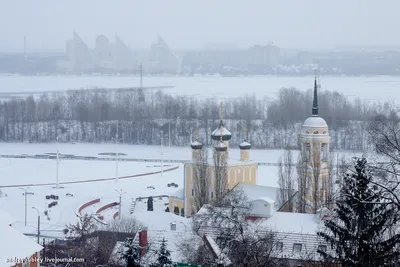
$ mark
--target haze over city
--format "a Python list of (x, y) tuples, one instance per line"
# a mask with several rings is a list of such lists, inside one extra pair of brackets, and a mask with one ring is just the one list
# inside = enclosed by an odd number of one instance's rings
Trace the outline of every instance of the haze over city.
[(230, 0), (162, 0), (156, 1), (112, 0), (8, 0), (0, 5), (0, 189), (0, 267), (198, 267), (217, 266), (292, 267), (307, 266), (330, 267), (400, 267), (400, 71), (399, 3), (394, 1), (350, 0), (329, 1), (313, 0)]
[(298, 49), (329, 49), (337, 45), (400, 45), (400, 37), (396, 32), (400, 25), (400, 20), (396, 19), (399, 2), (392, 0), (383, 2), (373, 1), (320, 1), (316, 0), (264, 1), (258, 0), (249, 2), (245, 1), (139, 1), (74, 0), (58, 2), (49, 0), (31, 1), (3, 1), (0, 11), (0, 23), (7, 26), (0, 29), (0, 52), (17, 52), (23, 50), (23, 37), (26, 36), (28, 41), (27, 52), (48, 51), (65, 51), (65, 42), (71, 35), (73, 30), (77, 31), (85, 42), (92, 44), (95, 37), (100, 34), (108, 36), (119, 35), (131, 49), (147, 48), (158, 34), (162, 35), (170, 45), (176, 49), (197, 49), (206, 43), (234, 43), (241, 47), (248, 47), (253, 44), (264, 44), (272, 42), (283, 48)]

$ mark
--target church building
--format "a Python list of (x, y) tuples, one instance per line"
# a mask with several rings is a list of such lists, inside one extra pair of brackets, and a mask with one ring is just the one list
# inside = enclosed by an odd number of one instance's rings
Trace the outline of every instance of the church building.
[(250, 160), (250, 153), (251, 145), (246, 139), (246, 129), (243, 142), (239, 145), (240, 151), (240, 159), (234, 159), (229, 150), (229, 142), (232, 136), (230, 132), (224, 125), (222, 114), (222, 104), (220, 107), (220, 121), (218, 127), (211, 133), (212, 143), (212, 147), (208, 148), (204, 147), (198, 138), (198, 133), (195, 141), (191, 144), (192, 158), (190, 162), (184, 164), (184, 188), (169, 198), (169, 211), (187, 217), (191, 216), (197, 212), (204, 204), (215, 203), (222, 200), (225, 194), (239, 183), (246, 184), (257, 184), (258, 164)]
[(302, 193), (305, 198), (304, 204), (305, 212), (314, 212), (323, 206), (324, 199), (326, 200), (331, 185), (329, 181), (329, 151), (330, 139), (327, 122), (323, 118), (319, 116), (318, 97), (318, 90), (317, 79), (315, 76), (312, 113), (310, 117), (306, 119), (303, 124), (300, 136), (300, 139), (303, 174), (304, 175), (303, 184), (299, 186), (298, 197), (302, 197)]

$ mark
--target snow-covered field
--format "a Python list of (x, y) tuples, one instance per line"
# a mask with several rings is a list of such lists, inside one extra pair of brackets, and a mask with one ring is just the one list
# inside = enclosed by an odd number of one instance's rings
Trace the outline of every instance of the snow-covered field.
[[(173, 94), (198, 96), (203, 97), (223, 98), (230, 97), (239, 97), (248, 94), (253, 94), (259, 97), (267, 96), (273, 98), (279, 89), (283, 87), (295, 87), (301, 90), (307, 90), (312, 88), (313, 84), (313, 77), (258, 76), (250, 77), (230, 77), (201, 76), (197, 77), (143, 77), (144, 86), (172, 86), (174, 87), (163, 91)], [(139, 86), (140, 82), (140, 78), (136, 76), (116, 76), (112, 77), (106, 76), (0, 76), (0, 94), (5, 93), (16, 93), (23, 92), (30, 93), (48, 91), (61, 91), (73, 89), (92, 88), (115, 88)], [(400, 77), (382, 76), (360, 77), (339, 77), (321, 76), (320, 81), (323, 90), (337, 91), (346, 95), (352, 98), (356, 96), (368, 100), (376, 100), (383, 101), (392, 100), (396, 102), (400, 101)]]
[[(57, 143), (39, 144), (35, 143), (31, 144), (25, 143), (0, 143), (1, 148), (0, 153), (2, 155), (23, 155), (21, 154), (33, 155), (51, 153), (56, 153), (58, 147), (60, 154), (71, 154), (77, 156), (88, 156), (103, 157), (97, 154), (102, 153), (115, 152), (127, 154), (119, 157), (123, 158), (154, 159), (161, 159), (161, 146), (119, 144), (117, 147), (115, 144), (107, 143), (100, 144), (78, 143), (74, 144), (68, 143)], [(250, 152), (250, 159), (259, 162), (277, 163), (283, 154), (283, 150), (259, 149), (252, 149)], [(183, 147), (172, 147), (164, 146), (163, 153), (163, 159), (186, 160), (191, 160), (191, 149), (189, 146)], [(240, 158), (240, 150), (237, 148), (230, 148), (230, 157), (237, 159)], [(339, 154), (345, 154), (349, 157), (351, 156), (360, 155), (360, 153), (346, 152), (339, 152)], [(297, 160), (298, 151), (293, 151), (293, 158)]]
[[(16, 228), (26, 233), (36, 233), (37, 213), (32, 207), (36, 208), (40, 211), (41, 219), (41, 236), (62, 236), (61, 230), (69, 223), (74, 222), (78, 208), (85, 203), (94, 199), (100, 198), (100, 203), (83, 210), (88, 213), (95, 213), (97, 209), (107, 204), (119, 201), (119, 192), (122, 192), (122, 216), (130, 215), (132, 200), (143, 197), (173, 194), (183, 186), (183, 165), (179, 163), (170, 163), (164, 162), (164, 170), (178, 166), (178, 169), (161, 174), (157, 174), (121, 179), (116, 183), (115, 179), (107, 181), (92, 181), (96, 179), (114, 178), (116, 174), (116, 166), (115, 161), (101, 161), (59, 160), (59, 179), (60, 183), (85, 180), (91, 182), (68, 184), (63, 184), (63, 189), (55, 189), (52, 185), (22, 187), (35, 194), (27, 196), (27, 227), (24, 226), (25, 196), (19, 187), (1, 187), (0, 208), (17, 219)], [(0, 162), (0, 186), (43, 183), (56, 183), (56, 160), (44, 159), (14, 159), (2, 158)], [(116, 151), (116, 144), (17, 144), (1, 143), (1, 154), (19, 155), (23, 154), (34, 155), (48, 153), (54, 153), (59, 148), (60, 153), (87, 156), (96, 156), (100, 153)], [(118, 173), (119, 177), (160, 171), (160, 163), (154, 162), (126, 162), (120, 161), (118, 165)], [(127, 154), (126, 158), (138, 158), (159, 159), (161, 148), (156, 146), (118, 145), (118, 152)], [(258, 185), (277, 186), (277, 178), (278, 166), (259, 166), (258, 177)], [(251, 150), (251, 157), (254, 161), (276, 163), (284, 152), (280, 150)], [(164, 159), (176, 159), (189, 160), (191, 156), (190, 147), (164, 147)], [(59, 195), (58, 205), (49, 209), (48, 204), (54, 200), (46, 200), (45, 196), (50, 194)], [(101, 213), (107, 222), (118, 210), (117, 206)], [(239, 159), (239, 149), (230, 149), (230, 157)], [(166, 200), (162, 198), (156, 206), (158, 211), (165, 207)], [(145, 203), (143, 202), (136, 207), (139, 212), (145, 210)], [(340, 153), (349, 158), (357, 154), (351, 153)], [(168, 187), (167, 183), (177, 183), (179, 187)], [(47, 209), (49, 213), (49, 219), (43, 214)], [(74, 196), (66, 196), (67, 192)], [(296, 151), (293, 158), (297, 158)], [(154, 189), (147, 188), (154, 185)]]

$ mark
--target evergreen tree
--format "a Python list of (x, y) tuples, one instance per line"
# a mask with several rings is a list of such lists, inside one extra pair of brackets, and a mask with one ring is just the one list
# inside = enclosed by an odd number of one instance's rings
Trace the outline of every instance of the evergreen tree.
[(122, 254), (121, 259), (125, 261), (126, 265), (126, 267), (140, 267), (140, 248), (136, 245), (134, 244), (133, 239), (134, 238), (128, 238), (124, 243), (124, 250)]
[(156, 263), (153, 264), (152, 267), (171, 267), (178, 266), (174, 263), (172, 263), (171, 258), (170, 252), (171, 251), (167, 250), (167, 241), (163, 238), (162, 242), (161, 243), (159, 251), (157, 253), (157, 259)]
[(396, 210), (392, 207), (391, 203), (384, 199), (377, 186), (372, 183), (373, 177), (371, 169), (368, 165), (366, 159), (362, 158), (355, 161), (354, 172), (344, 174), (342, 188), (343, 198), (336, 206), (332, 218), (324, 222), (327, 231), (317, 233), (324, 238), (332, 247), (335, 251), (334, 256), (324, 251), (317, 251), (327, 260), (331, 260), (339, 262), (345, 267), (398, 266), (400, 253), (399, 249), (400, 241), (400, 235), (397, 231), (393, 233), (391, 228), (397, 224), (399, 218)]
[(147, 206), (147, 210), (149, 211), (153, 211), (153, 199), (150, 195), (150, 197), (148, 197)]

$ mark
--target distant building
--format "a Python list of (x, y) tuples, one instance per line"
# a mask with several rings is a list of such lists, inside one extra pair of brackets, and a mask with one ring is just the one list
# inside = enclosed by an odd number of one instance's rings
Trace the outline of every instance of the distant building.
[(138, 61), (134, 58), (132, 52), (118, 36), (115, 36), (114, 52), (115, 68), (116, 70), (123, 71), (131, 71), (138, 70), (140, 65)]
[(176, 73), (180, 73), (181, 69), (181, 62), (180, 60), (160, 36), (159, 35), (157, 43), (151, 45), (148, 60), (147, 69), (149, 72), (153, 72), (160, 73), (160, 72), (176, 74)]
[(96, 38), (95, 43), (95, 47), (93, 52), (93, 56), (95, 60), (95, 63), (97, 68), (108, 69), (114, 69), (115, 65), (114, 60), (114, 56), (113, 45), (112, 45), (107, 37), (103, 35), (101, 35)]
[(95, 65), (91, 53), (88, 46), (83, 41), (79, 35), (74, 31), (73, 34), (73, 39), (67, 41), (67, 54), (69, 61), (69, 69), (74, 70), (81, 71), (94, 69)]
[(271, 44), (267, 44), (269, 45), (255, 45), (252, 47), (248, 49), (248, 65), (251, 66), (251, 65), (269, 67), (275, 66), (279, 64), (280, 50), (278, 46)]

